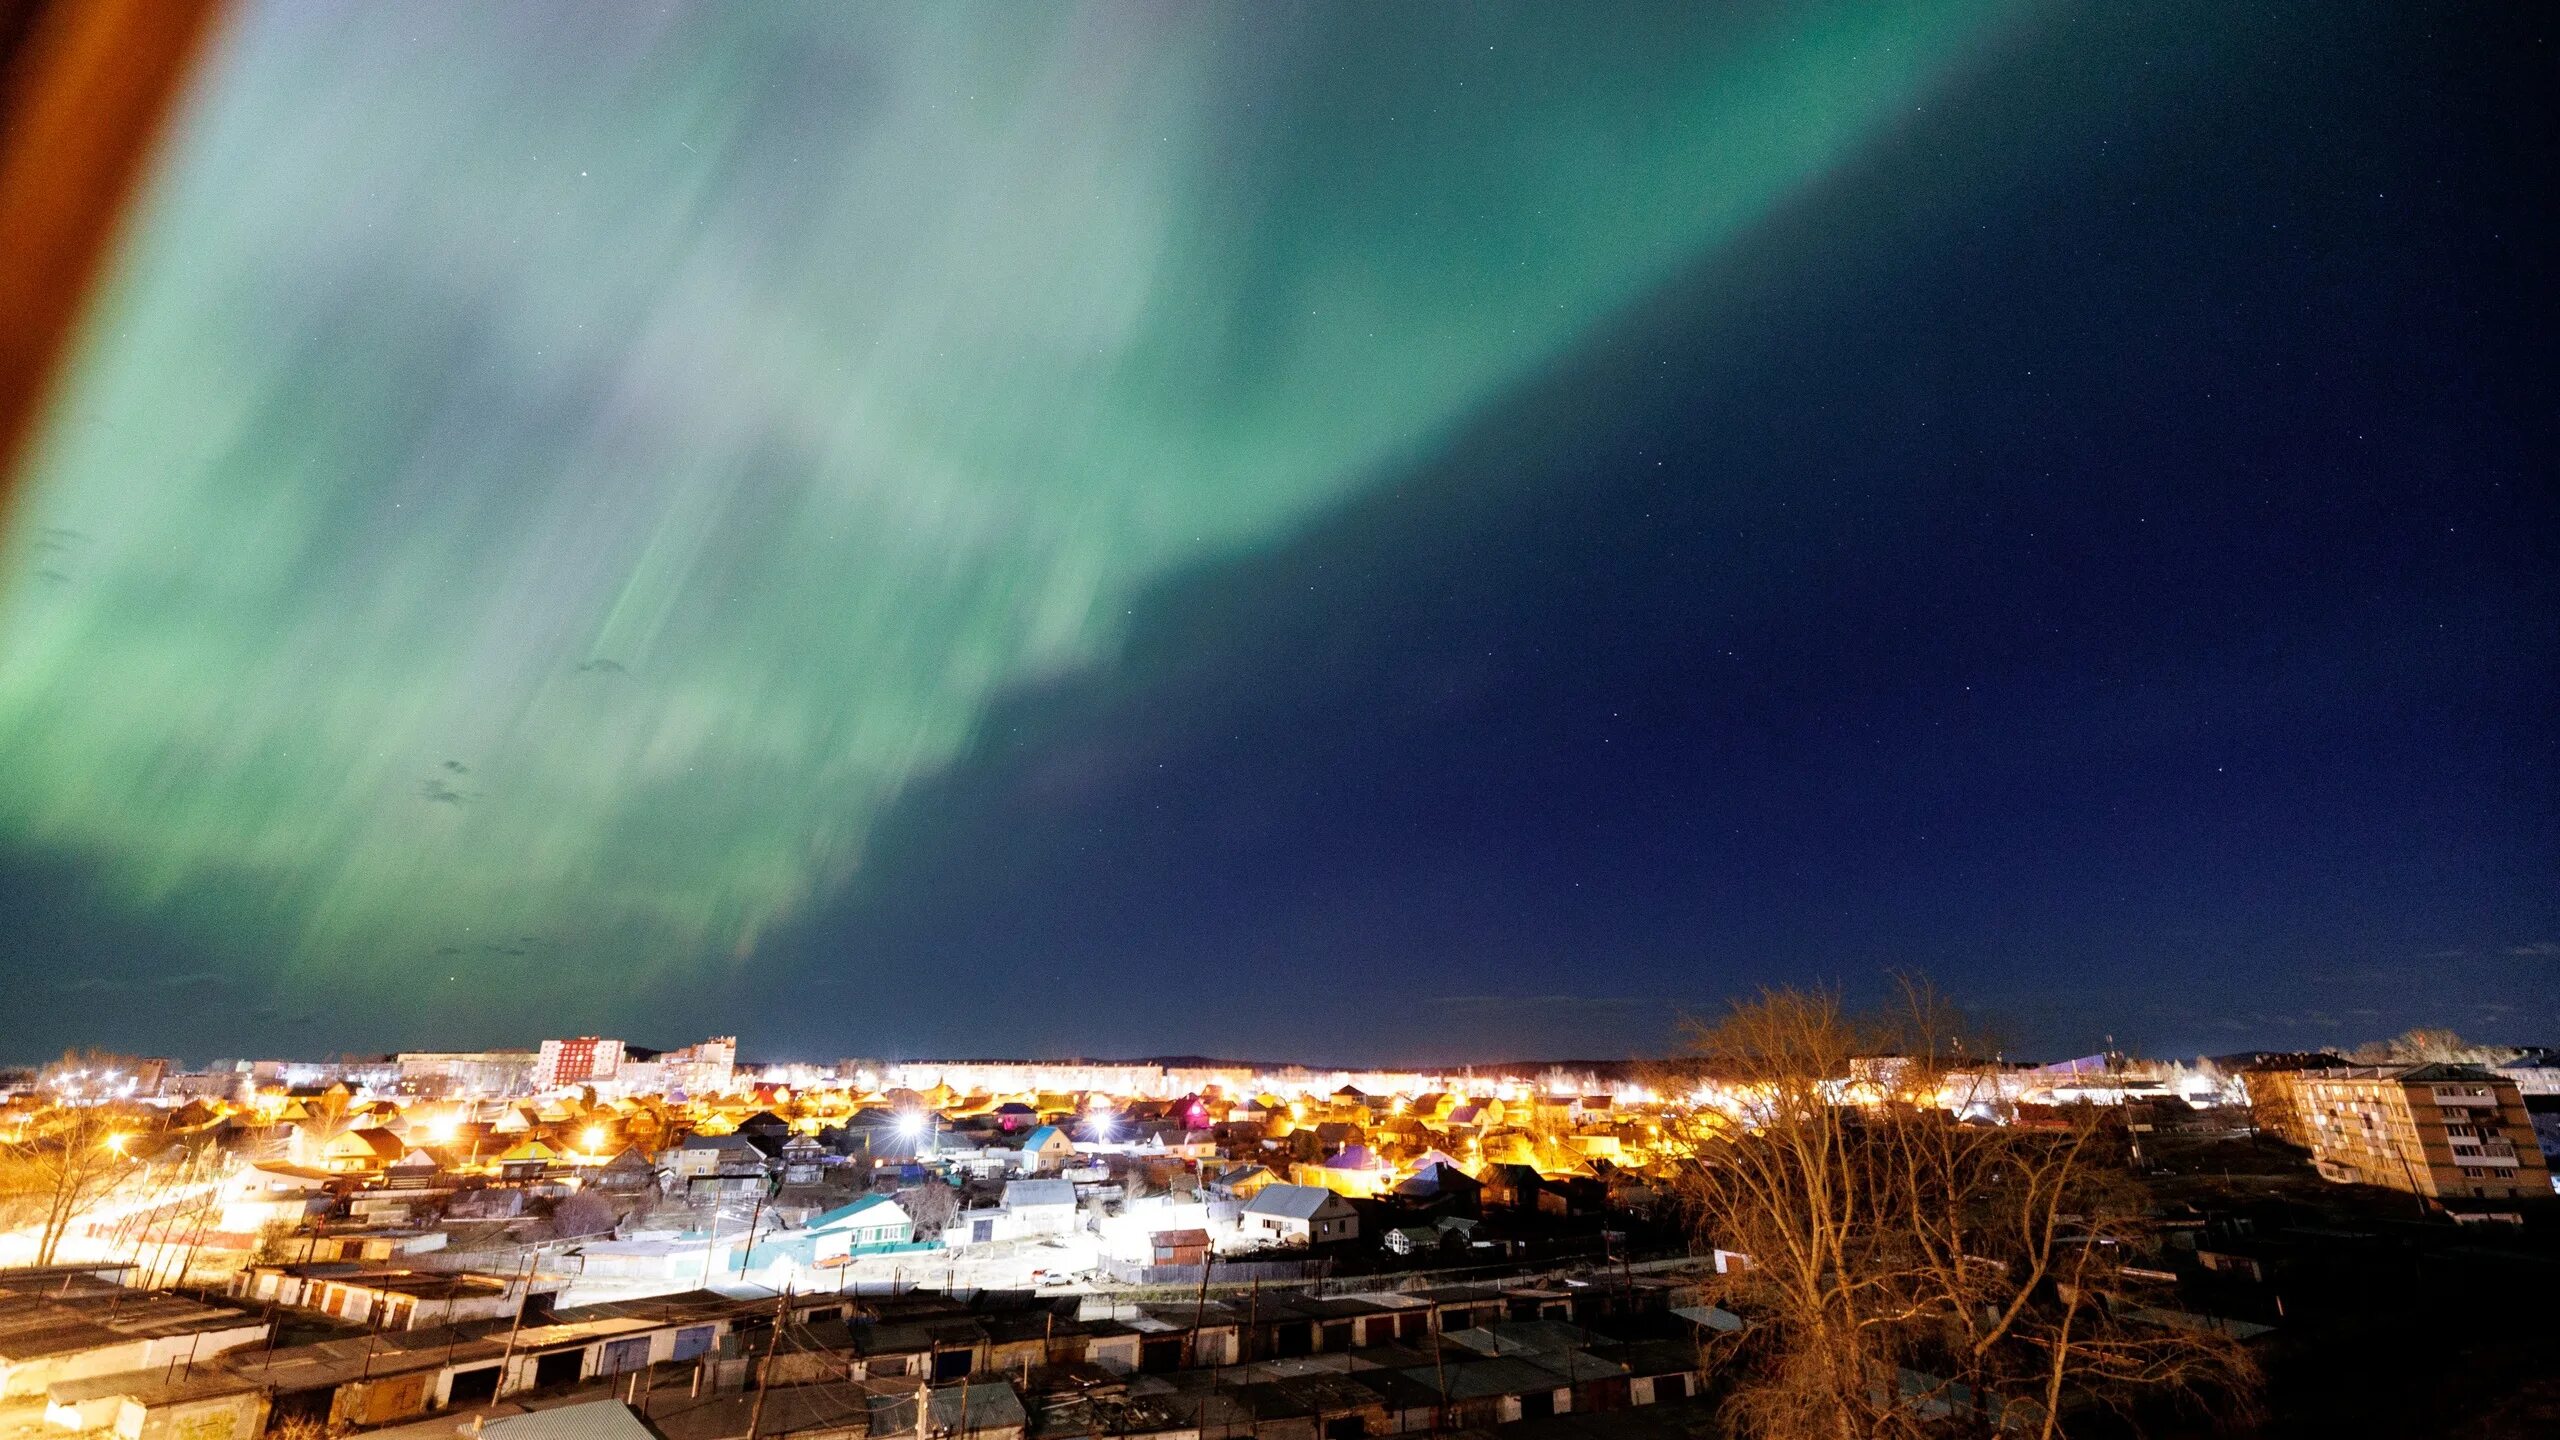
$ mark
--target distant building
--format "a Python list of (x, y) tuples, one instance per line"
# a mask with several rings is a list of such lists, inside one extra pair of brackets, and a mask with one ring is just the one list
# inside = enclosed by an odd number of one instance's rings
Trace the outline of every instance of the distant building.
[(2319, 1173), (2334, 1182), (2368, 1184), (2444, 1199), (2513, 1199), (2551, 1196), (2550, 1176), (2519, 1090), (2511, 1080), (2478, 1066), (2431, 1064), (2252, 1070), (2245, 1079), (2261, 1125), (2310, 1151)]
[(668, 1088), (692, 1096), (716, 1094), (728, 1091), (735, 1082), (738, 1046), (735, 1036), (716, 1036), (691, 1046), (669, 1052), (660, 1058)]
[(534, 1090), (542, 1092), (564, 1087), (615, 1079), (623, 1061), (625, 1046), (622, 1040), (591, 1037), (542, 1041), (531, 1082)]
[(529, 1092), (538, 1058), (534, 1051), (517, 1049), (461, 1052), (402, 1052), (394, 1057), (400, 1089), (411, 1094), (438, 1098), (460, 1096), (510, 1099)]

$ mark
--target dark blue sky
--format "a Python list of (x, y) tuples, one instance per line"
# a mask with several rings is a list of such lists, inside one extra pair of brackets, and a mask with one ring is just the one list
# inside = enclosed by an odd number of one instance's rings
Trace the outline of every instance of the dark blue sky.
[[(271, 959), (310, 894), (234, 873), (167, 883), (139, 902), (101, 850), (20, 837), (0, 878), (13, 931), (0, 973), (40, 1000), (0, 1020), (0, 1051), (93, 1041), (191, 1054), (509, 1042), (609, 1026), (647, 1044), (735, 1030), (752, 1054), (1204, 1053), (1317, 1060), (1457, 1060), (1659, 1053), (1688, 1014), (1765, 983), (1872, 985), (1886, 969), (1920, 969), (2044, 1056), (2118, 1043), (2162, 1054), (2350, 1043), (2429, 1023), (2493, 1041), (2560, 1041), (2560, 808), (2554, 802), (2560, 600), (2550, 277), (2555, 120), (2547, 15), (2525, 7), (2354, 6), (2140, 14), (2036, 10), (1966, 54), (1856, 146), (1596, 323), (1248, 544), (1202, 547), (1136, 585), (1111, 642), (1072, 664), (1017, 666), (952, 749), (858, 816), (859, 861), (819, 864), (772, 918), (657, 946), (518, 916), (521, 944), (438, 930), (324, 961)], [(1348, 19), (1315, 27), (1266, 100), (1360, 37)], [(500, 763), (473, 756), (425, 810), (468, 814)], [(680, 823), (628, 854), (648, 880), (687, 876)], [(542, 1005), (438, 1000), (438, 983), (504, 997), (511, 971), (545, 976)], [(798, 608), (790, 642), (741, 661), (785, 670), (832, 620)], [(1448, 214), (1393, 244), (1483, 246)], [(1329, 184), (1321, 130), (1291, 184)], [(902, 603), (845, 579), (847, 615)], [(1269, 250), (1312, 254), (1326, 242), (1284, 229)], [(702, 834), (751, 850), (726, 812)], [(1608, 44), (1644, 50), (1633, 10)], [(1360, 387), (1421, 385), (1384, 364)], [(1608, 247), (1568, 226), (1540, 243)]]
[(1492, 404), (1464, 437), (1278, 552), (1187, 576), (1154, 595), (1121, 665), (1010, 705), (981, 753), (900, 807), (880, 867), (786, 949), (886, 951), (923, 971), (985, 955), (1008, 1002), (985, 1018), (976, 992), (848, 979), (833, 992), (930, 1048), (1206, 1046), (1327, 1055), (1603, 1054), (1669, 1043), (1673, 1014), (1755, 986), (1922, 968), (2047, 1053), (2119, 1040), (2177, 1052), (2356, 1041), (2424, 1021), (2517, 1041), (2560, 1030), (2560, 813), (2553, 804), (2555, 578), (2547, 271), (2551, 111), (2536, 27), (2490, 14), (2362, 17), (2330, 33), (2277, 22), (2207, 47), (2072, 23), (2044, 32), (1749, 239), (1634, 310), (1584, 355)]

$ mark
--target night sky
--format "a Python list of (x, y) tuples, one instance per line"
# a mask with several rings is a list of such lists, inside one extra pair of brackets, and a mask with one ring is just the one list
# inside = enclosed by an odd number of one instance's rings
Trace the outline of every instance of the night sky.
[(659, 1045), (735, 1031), (751, 1056), (1170, 1053), (1413, 1062), (1659, 1053), (1683, 1015), (1755, 986), (1923, 969), (2037, 1055), (2349, 1044), (2428, 1022), (2499, 1042), (2560, 1041), (2560, 486), (2554, 486), (2554, 47), (2535, 6), (1661, 5), (358, 5), (242, 4), (167, 152), (10, 522), (0, 612), (0, 1058), (89, 1043), (192, 1057), (500, 1044), (596, 1030)]

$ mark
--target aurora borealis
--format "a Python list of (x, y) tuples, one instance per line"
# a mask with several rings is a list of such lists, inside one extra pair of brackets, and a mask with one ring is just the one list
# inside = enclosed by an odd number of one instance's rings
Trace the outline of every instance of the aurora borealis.
[[(2086, 27), (2030, 5), (1605, 6), (349, 5), (266, 0), (232, 17), (101, 305), (11, 528), (0, 646), (0, 848), (29, 938), (7, 972), (86, 1006), (171, 982), (187, 1000), (124, 1043), (206, 1053), (217, 1034), (350, 1045), (496, 1042), (615, 1026), (674, 1041), (719, 1027), (847, 1052), (896, 1046), (927, 1015), (1064, 990), (992, 1045), (1072, 1045), (1102, 992), (1189, 967), (1303, 965), (1503, 1012), (1504, 1043), (1606, 1035), (1630, 996), (1714, 993), (1678, 967), (1756, 973), (1663, 943), (1717, 913), (1719, 851), (1646, 838), (1603, 868), (1652, 865), (1639, 935), (1545, 911), (1554, 937), (1466, 973), (1482, 937), (1413, 946), (1411, 971), (1343, 940), (1382, 898), (1277, 857), (1371, 854), (1461, 937), (1473, 890), (1564, 888), (1534, 820), (1495, 828), (1343, 778), (1307, 810), (1249, 778), (1291, 744), (1378, 744), (1377, 773), (1415, 775), (1467, 747), (1396, 712), (1433, 683), (1556, 740), (1541, 671), (1455, 673), (1422, 591), (1520, 597), (1496, 641), (1588, 682), (1627, 633), (1659, 664), (1624, 707), (1695, 738), (1639, 789), (1720, 814), (1716, 786), (1794, 766), (1793, 719), (1699, 716), (1781, 691), (1704, 658), (1759, 653), (1757, 621), (1817, 608), (1953, 505), (2002, 513), (2128, 493), (2099, 457), (2048, 482), (1956, 479), (1857, 433), (1880, 413), (1933, 415), (1995, 449), (2048, 421), (1818, 381), (1794, 442), (1731, 432), (1691, 446), (1669, 508), (1729, 565), (1690, 580), (1653, 550), (1654, 598), (1548, 652), (1531, 632), (1573, 611), (1572, 559), (1674, 430), (1695, 442), (1729, 400), (1664, 401), (1672, 376), (1776, 414), (1769, 364), (1851, 373), (1913, 332), (1842, 339), (1841, 311), (1890, 312), (1911, 268), (2046, 229), (2053, 266), (2117, 243), (2132, 283), (2168, 284), (2190, 262), (2135, 207), (2075, 240), (2076, 193), (2125, 153), (2213, 154), (2177, 108), (2274, 52), (2263, 28), (2143, 89), (2018, 81), (2066, 55), (2101, 77), (2151, 69), (2143, 26)], [(1854, 538), (1774, 562), (1762, 519), (1694, 509), (1780, 498), (1865, 508)], [(2491, 885), (2428, 948), (2524, 952), (2551, 917)], [(1085, 1046), (1325, 1045), (1310, 1025), (1100, 1027)], [(1196, 760), (1168, 828), (1133, 846), (1087, 825), (1080, 805), (1166, 813), (1131, 775)], [(1527, 514), (1555, 518), (1550, 557), (1451, 579), (1450, 559)], [(1961, 665), (1927, 635), (1846, 671), (1880, 694)], [(1328, 547), (1377, 512), (1405, 548), (1348, 576)], [(1534, 816), (1590, 783), (1498, 750)], [(2031, 350), (2103, 392), (2102, 361), (2020, 338), (1999, 368), (2022, 386)], [(1986, 689), (2115, 663), (2051, 655), (1974, 676)], [(2520, 868), (2550, 836), (2500, 820), (2469, 836)], [(2511, 787), (2518, 759), (2494, 715), (2470, 752)], [(1451, 483), (1449, 456), (1518, 455), (1521, 472)], [(1981, 377), (1922, 358), (1898, 373), (1950, 393)], [(2251, 466), (2286, 502), (2337, 478)], [(2497, 607), (2460, 587), (2422, 598), (2430, 616)], [(2014, 270), (1969, 301), (1994, 334)], [(1375, 681), (1320, 703), (1286, 697), (1355, 674)], [(0, 1042), (41, 1044), (52, 1021), (0, 1024)], [(2219, 686), (2246, 641), (2207, 637)], [(1232, 870), (1177, 879), (1180, 855), (1219, 856)], [(2138, 687), (2204, 683), (2143, 660)], [(1255, 712), (1306, 726), (1248, 744)], [(1163, 909), (1162, 929), (1078, 907)], [(2018, 478), (2064, 463), (2008, 445)], [(2097, 804), (2064, 785), (2025, 810)], [(2237, 537), (2241, 508), (2188, 521)], [(2274, 652), (2358, 643), (2328, 629)], [(2468, 558), (2489, 585), (2523, 562)], [(1310, 886), (1346, 897), (1311, 922)]]

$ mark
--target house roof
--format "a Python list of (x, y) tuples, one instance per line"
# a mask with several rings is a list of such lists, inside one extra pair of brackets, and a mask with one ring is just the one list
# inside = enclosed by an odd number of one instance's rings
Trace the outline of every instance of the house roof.
[(1348, 1211), (1348, 1203), (1331, 1190), (1321, 1187), (1290, 1184), (1274, 1184), (1261, 1190), (1245, 1205), (1243, 1213), (1305, 1220), (1314, 1218), (1331, 1207)]
[(818, 1231), (834, 1228), (859, 1218), (867, 1225), (892, 1224), (911, 1221), (911, 1217), (888, 1195), (868, 1194), (848, 1204), (825, 1211), (810, 1218), (804, 1229)]
[(1055, 1126), (1043, 1124), (1027, 1132), (1022, 1142), (1024, 1150), (1036, 1150), (1042, 1148), (1053, 1139), (1065, 1139), (1064, 1133)]
[(1006, 1183), (1003, 1193), (1003, 1203), (1008, 1209), (1026, 1206), (1057, 1205), (1073, 1205), (1075, 1200), (1072, 1182), (1064, 1180), (1017, 1180)]
[(333, 1155), (366, 1155), (387, 1161), (397, 1161), (404, 1151), (400, 1140), (386, 1129), (373, 1127), (347, 1131), (329, 1140), (324, 1148), (326, 1153)]

